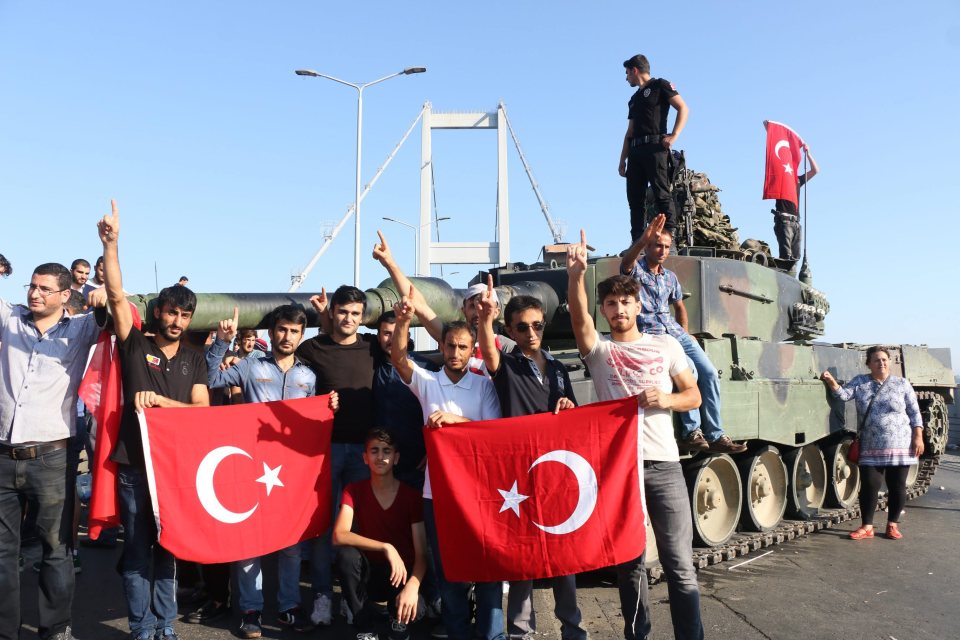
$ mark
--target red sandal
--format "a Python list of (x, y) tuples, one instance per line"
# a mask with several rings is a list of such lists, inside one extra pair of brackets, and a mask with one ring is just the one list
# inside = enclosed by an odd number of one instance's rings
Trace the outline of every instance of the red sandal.
[(874, 538), (874, 529), (872, 528), (868, 529), (862, 526), (849, 534), (849, 538), (853, 540), (861, 540), (867, 538)]
[(885, 536), (889, 539), (893, 540), (897, 540), (902, 539), (903, 535), (899, 530), (897, 523), (888, 523)]

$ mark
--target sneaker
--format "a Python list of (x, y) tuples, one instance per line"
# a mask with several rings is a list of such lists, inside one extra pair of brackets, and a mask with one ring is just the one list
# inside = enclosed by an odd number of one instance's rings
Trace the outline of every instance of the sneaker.
[(341, 598), (340, 605), (340, 614), (345, 618), (348, 625), (353, 625), (354, 616), (347, 603), (344, 599)]
[(299, 606), (278, 614), (277, 622), (281, 626), (291, 628), (299, 632), (305, 632), (313, 629), (314, 625), (310, 618), (302, 610)]
[(261, 612), (254, 610), (243, 612), (238, 634), (242, 638), (249, 639), (262, 638), (261, 619)]
[(389, 640), (409, 640), (410, 636), (407, 625), (397, 620), (391, 620), (390, 632), (388, 636)]
[(203, 605), (184, 616), (184, 622), (192, 624), (204, 624), (221, 617), (230, 611), (230, 607), (228, 603), (216, 603), (211, 600), (207, 600)]
[(172, 628), (166, 628), (161, 632), (155, 634), (154, 640), (179, 640), (179, 636), (176, 634)]
[(733, 442), (728, 435), (724, 435), (713, 442), (709, 443), (708, 447), (711, 452), (716, 453), (727, 453), (734, 454), (744, 452), (748, 447), (744, 444)]
[(378, 634), (366, 632), (364, 633), (357, 634), (356, 639), (359, 640), (379, 640)]
[(315, 596), (313, 611), (310, 616), (311, 621), (316, 625), (325, 626), (330, 626), (332, 622), (331, 604), (331, 598), (323, 592)]
[(679, 444), (679, 448), (687, 452), (698, 451), (705, 451), (709, 449), (711, 445), (705, 439), (701, 430), (697, 429), (688, 436), (680, 440)]

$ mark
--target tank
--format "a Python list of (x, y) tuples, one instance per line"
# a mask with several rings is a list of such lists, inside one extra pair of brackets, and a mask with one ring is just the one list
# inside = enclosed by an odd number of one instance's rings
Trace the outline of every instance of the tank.
[[(831, 307), (824, 293), (772, 266), (741, 253), (741, 259), (695, 255), (670, 256), (666, 266), (677, 274), (685, 291), (690, 333), (696, 336), (719, 373), (723, 428), (733, 440), (749, 442), (748, 451), (735, 455), (698, 454), (684, 459), (695, 532), (695, 561), (701, 566), (728, 560), (748, 552), (857, 517), (858, 467), (846, 460), (857, 418), (854, 404), (835, 401), (818, 376), (828, 369), (840, 383), (866, 371), (864, 353), (868, 345), (853, 343), (830, 344), (818, 342)], [(547, 324), (543, 345), (568, 368), (580, 404), (596, 401), (593, 385), (575, 347), (566, 300), (567, 275), (558, 258), (545, 264), (510, 264), (477, 274), (470, 284), (484, 281), (491, 273), (502, 305), (518, 294), (532, 295), (543, 302)], [(947, 405), (954, 402), (954, 383), (949, 350), (910, 345), (890, 345), (892, 373), (910, 380), (918, 394), (923, 415), (926, 452), (908, 480), (908, 495), (912, 498), (926, 492), (946, 445), (948, 428)], [(276, 305), (291, 303), (304, 306), (310, 326), (317, 326), (317, 317), (309, 302), (310, 294), (198, 294), (198, 304), (190, 330), (206, 333), (238, 307), (241, 327), (264, 328), (267, 315)], [(438, 315), (446, 321), (462, 318), (463, 291), (437, 278), (411, 278)], [(596, 283), (619, 272), (619, 257), (591, 258), (585, 275), (590, 310), (601, 333), (609, 328), (597, 308)], [(364, 323), (369, 327), (400, 298), (391, 281), (368, 290)], [(130, 298), (147, 318), (155, 296), (134, 296)], [(656, 549), (648, 549), (652, 576), (657, 578)]]

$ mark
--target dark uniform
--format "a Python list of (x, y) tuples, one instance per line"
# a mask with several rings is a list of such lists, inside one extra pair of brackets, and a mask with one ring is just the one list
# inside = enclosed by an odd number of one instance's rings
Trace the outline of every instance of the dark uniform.
[(653, 192), (656, 211), (668, 214), (665, 229), (672, 233), (676, 226), (676, 212), (672, 198), (668, 167), (669, 150), (662, 145), (662, 140), (667, 132), (667, 120), (670, 107), (669, 100), (678, 94), (673, 84), (664, 79), (652, 78), (632, 96), (628, 103), (628, 117), (633, 126), (626, 173), (627, 195), (631, 218), (631, 236), (634, 241), (641, 236), (647, 224), (645, 213), (646, 190), (649, 182)]
[[(775, 208), (772, 212), (775, 218), (774, 230), (778, 243), (780, 260), (798, 261), (801, 253), (801, 232), (797, 207), (792, 201), (784, 199), (776, 199)], [(806, 173), (798, 178), (798, 191), (806, 182)]]

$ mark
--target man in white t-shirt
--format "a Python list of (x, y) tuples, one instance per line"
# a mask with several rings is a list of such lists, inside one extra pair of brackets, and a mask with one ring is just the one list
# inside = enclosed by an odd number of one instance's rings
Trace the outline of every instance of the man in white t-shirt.
[[(501, 418), (499, 400), (492, 382), (485, 376), (469, 371), (469, 364), (477, 337), (475, 328), (466, 322), (458, 321), (445, 324), (439, 340), (443, 359), (443, 369), (437, 373), (423, 368), (407, 357), (409, 325), (414, 314), (413, 289), (411, 284), (405, 297), (395, 306), (396, 324), (390, 356), (396, 372), (421, 403), (425, 425), (429, 428), (441, 428), (447, 424)], [(424, 521), (430, 546), (433, 550), (442, 603), (441, 615), (450, 639), (470, 640), (470, 608), (467, 583), (450, 583), (445, 579), (440, 556), (435, 522), (429, 468), (428, 464), (423, 491), (424, 505)], [(505, 640), (501, 582), (476, 583), (475, 589), (477, 634), (484, 640)]]
[[(692, 560), (692, 529), (691, 510), (672, 422), (671, 411), (687, 411), (700, 405), (701, 397), (681, 346), (671, 335), (642, 334), (637, 327), (636, 318), (640, 308), (638, 283), (628, 276), (614, 276), (599, 283), (596, 290), (601, 312), (611, 329), (609, 338), (600, 336), (591, 317), (583, 276), (588, 266), (585, 234), (581, 230), (581, 242), (568, 247), (568, 300), (572, 326), (579, 351), (589, 369), (599, 400), (608, 400), (636, 396), (643, 412), (642, 443), (644, 496), (647, 510), (655, 535), (660, 561), (666, 575), (674, 632), (677, 639), (702, 639), (704, 634), (701, 620), (699, 588)], [(617, 567), (625, 640), (645, 639), (651, 630), (647, 590), (647, 579), (642, 556)], [(653, 235), (663, 224), (663, 216), (659, 216), (644, 233)]]

